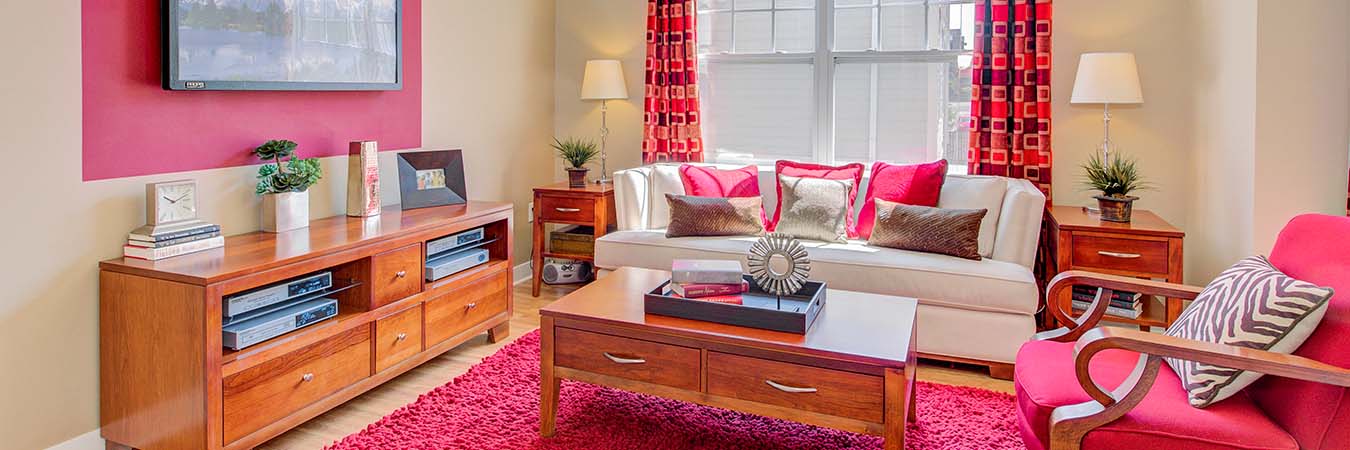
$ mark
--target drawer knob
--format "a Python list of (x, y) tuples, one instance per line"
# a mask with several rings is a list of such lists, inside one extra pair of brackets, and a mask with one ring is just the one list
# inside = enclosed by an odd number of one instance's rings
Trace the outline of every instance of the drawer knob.
[(478, 306), (476, 302), (472, 302), (474, 303), (469, 303), (465, 305), (466, 310), (469, 310), (475, 308)]
[(554, 209), (558, 212), (565, 213), (576, 213), (581, 211), (581, 209), (577, 208), (565, 208), (559, 207)]
[(789, 393), (813, 393), (817, 392), (817, 388), (799, 387), (788, 386), (769, 380), (765, 380), (765, 383), (778, 390)]
[(314, 377), (314, 373), (306, 373), (302, 375), (302, 381), (304, 382), (308, 382), (312, 381)]
[(407, 271), (399, 271), (395, 274), (397, 278), (405, 278), (407, 274)]
[(608, 359), (617, 364), (642, 364), (646, 363), (646, 359), (634, 358), (627, 358), (619, 357), (607, 352), (604, 352), (603, 355)]
[(1142, 255), (1135, 253), (1128, 253), (1105, 251), (1098, 251), (1097, 253), (1102, 256), (1117, 258), (1128, 259), (1136, 259), (1141, 257)]
[(407, 337), (407, 333), (399, 333), (396, 337), (396, 342), (400, 342), (406, 340), (408, 336)]

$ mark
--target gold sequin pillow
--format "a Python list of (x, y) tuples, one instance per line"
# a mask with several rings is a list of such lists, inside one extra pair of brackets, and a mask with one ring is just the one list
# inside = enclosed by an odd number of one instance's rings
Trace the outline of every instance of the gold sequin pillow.
[(713, 236), (762, 235), (765, 231), (762, 210), (762, 198), (758, 196), (750, 197), (702, 197), (665, 194), (670, 208), (670, 221), (665, 237)]
[(979, 245), (979, 234), (981, 222), (988, 210), (983, 209), (946, 209), (897, 203), (874, 198), (876, 218), (875, 227), (868, 241), (869, 245), (953, 256), (967, 259), (980, 260)]

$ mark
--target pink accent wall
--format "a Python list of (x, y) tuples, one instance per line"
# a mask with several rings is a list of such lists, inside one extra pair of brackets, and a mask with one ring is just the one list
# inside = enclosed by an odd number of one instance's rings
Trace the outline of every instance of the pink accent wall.
[(403, 0), (404, 87), (401, 91), (351, 92), (252, 92), (166, 91), (161, 88), (160, 0), (86, 0), (82, 1), (83, 177), (85, 181), (153, 174), (258, 164), (247, 151), (271, 138), (296, 140), (302, 157), (343, 155), (352, 140), (378, 140), (383, 151), (421, 147), (421, 0)]

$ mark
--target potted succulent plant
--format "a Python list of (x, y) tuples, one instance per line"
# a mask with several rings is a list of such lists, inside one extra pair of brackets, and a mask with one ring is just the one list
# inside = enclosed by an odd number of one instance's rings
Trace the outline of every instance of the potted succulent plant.
[(556, 138), (552, 146), (563, 160), (570, 166), (566, 168), (569, 178), (569, 186), (575, 188), (586, 186), (586, 175), (589, 169), (584, 166), (598, 156), (599, 152), (595, 143), (591, 141), (577, 138), (569, 138), (563, 141)]
[(1116, 222), (1130, 222), (1132, 213), (1132, 203), (1140, 198), (1128, 195), (1134, 191), (1150, 188), (1138, 171), (1134, 159), (1118, 153), (1105, 162), (1100, 155), (1093, 155), (1083, 167), (1086, 177), (1085, 184), (1092, 190), (1098, 191), (1102, 194), (1094, 196), (1098, 201), (1102, 220)]
[(297, 143), (287, 140), (271, 140), (253, 150), (253, 154), (261, 160), (273, 162), (261, 166), (258, 173), (258, 184), (255, 192), (262, 197), (261, 229), (267, 232), (282, 232), (307, 227), (309, 222), (309, 206), (308, 189), (322, 178), (322, 169), (317, 158), (302, 159), (298, 158), (295, 151)]

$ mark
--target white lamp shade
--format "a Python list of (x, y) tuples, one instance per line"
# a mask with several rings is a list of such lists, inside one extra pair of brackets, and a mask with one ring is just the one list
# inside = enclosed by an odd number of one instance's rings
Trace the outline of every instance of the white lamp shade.
[(1134, 104), (1143, 103), (1135, 56), (1131, 53), (1086, 53), (1081, 55), (1073, 88), (1071, 103), (1078, 104)]
[(581, 93), (581, 100), (604, 100), (627, 99), (628, 93), (620, 60), (590, 60), (586, 65)]

